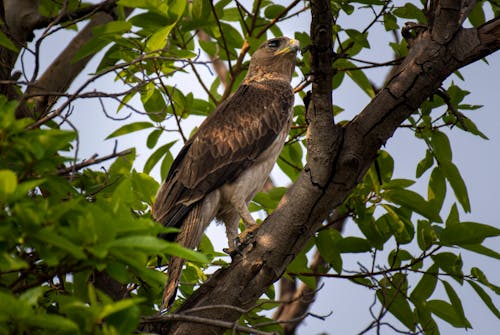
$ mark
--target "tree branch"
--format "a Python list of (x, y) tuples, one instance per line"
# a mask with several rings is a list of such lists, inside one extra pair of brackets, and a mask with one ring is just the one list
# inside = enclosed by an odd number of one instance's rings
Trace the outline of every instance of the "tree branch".
[(96, 154), (90, 158), (81, 162), (82, 163), (75, 164), (71, 166), (62, 168), (57, 171), (57, 175), (64, 175), (75, 172), (83, 168), (93, 165), (98, 164), (104, 161), (115, 158), (125, 156), (133, 152), (133, 149), (127, 149), (119, 152), (115, 152), (97, 159), (98, 155)]

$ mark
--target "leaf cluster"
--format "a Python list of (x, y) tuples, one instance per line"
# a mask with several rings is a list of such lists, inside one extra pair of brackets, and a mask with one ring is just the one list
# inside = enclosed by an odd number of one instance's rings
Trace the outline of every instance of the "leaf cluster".
[[(17, 104), (2, 97), (0, 101), (0, 218), (1, 225), (0, 250), (0, 333), (36, 333), (43, 330), (69, 334), (84, 333), (122, 334), (132, 332), (137, 327), (140, 315), (151, 314), (162, 292), (165, 275), (154, 268), (161, 265), (159, 259), (167, 259), (169, 255), (179, 255), (196, 262), (206, 262), (204, 256), (156, 237), (164, 229), (150, 219), (149, 208), (159, 184), (146, 174), (137, 172), (131, 167), (135, 154), (119, 158), (104, 172), (89, 170), (60, 175), (61, 166), (73, 164), (73, 159), (66, 156), (74, 143), (75, 132), (58, 129), (57, 125), (30, 130), (25, 127), (33, 121), (28, 119), (17, 120), (14, 115)], [(119, 287), (117, 295), (112, 297), (105, 293), (95, 278), (105, 276)]]

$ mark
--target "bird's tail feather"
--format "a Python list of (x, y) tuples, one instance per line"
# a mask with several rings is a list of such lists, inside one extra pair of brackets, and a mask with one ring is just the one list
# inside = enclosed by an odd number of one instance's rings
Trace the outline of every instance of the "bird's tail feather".
[[(199, 245), (205, 229), (209, 222), (202, 222), (205, 221), (201, 214), (202, 210), (202, 202), (193, 207), (183, 222), (181, 230), (176, 238), (176, 242), (180, 244), (185, 248), (194, 249)], [(170, 307), (175, 300), (175, 297), (179, 283), (182, 270), (185, 260), (182, 258), (173, 256), (169, 263), (167, 272), (168, 276), (167, 282), (165, 284), (162, 302), (162, 309)]]

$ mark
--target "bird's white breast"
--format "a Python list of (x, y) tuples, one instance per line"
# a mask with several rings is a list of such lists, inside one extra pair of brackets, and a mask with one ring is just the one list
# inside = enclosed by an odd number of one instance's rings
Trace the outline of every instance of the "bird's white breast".
[(255, 162), (238, 177), (234, 182), (224, 185), (221, 189), (222, 200), (233, 203), (235, 203), (227, 198), (237, 197), (242, 197), (247, 204), (254, 197), (257, 192), (261, 190), (267, 179), (279, 155), (282, 150), (289, 131), (290, 126), (288, 124), (280, 133), (273, 143), (259, 156), (256, 158)]

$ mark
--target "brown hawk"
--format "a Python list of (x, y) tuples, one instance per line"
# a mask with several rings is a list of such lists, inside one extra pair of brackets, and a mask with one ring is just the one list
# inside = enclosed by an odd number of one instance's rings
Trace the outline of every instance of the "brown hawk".
[[(250, 228), (256, 224), (247, 207), (248, 203), (263, 186), (281, 151), (288, 134), (293, 113), (293, 91), (290, 84), (295, 65), (296, 55), (299, 45), (298, 41), (285, 37), (281, 37), (266, 41), (253, 53), (247, 74), (240, 87), (205, 119), (194, 136), (186, 143), (174, 161), (166, 179), (160, 189), (153, 207), (153, 217), (164, 226), (181, 228), (175, 240), (185, 247), (193, 249), (197, 247), (208, 224), (215, 218), (225, 223), (229, 247), (233, 250), (238, 232), (238, 224), (241, 217), (246, 228)], [(167, 307), (174, 299), (184, 261), (182, 258), (172, 257), (168, 267), (168, 280), (165, 286), (162, 306)]]

